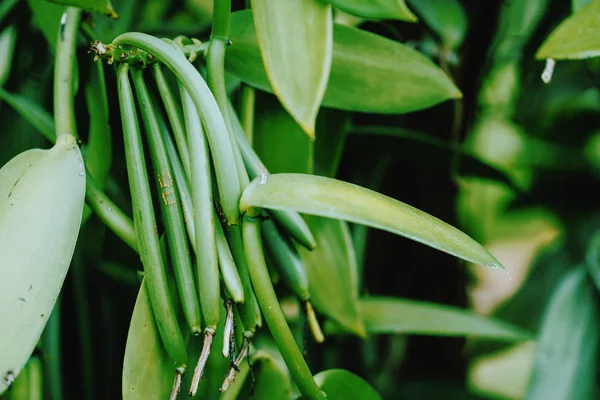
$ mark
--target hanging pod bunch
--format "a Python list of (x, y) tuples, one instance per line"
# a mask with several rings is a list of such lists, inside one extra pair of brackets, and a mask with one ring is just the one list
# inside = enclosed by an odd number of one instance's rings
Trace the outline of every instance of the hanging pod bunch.
[[(96, 41), (92, 46), (96, 61), (101, 59), (118, 65), (118, 89), (137, 244), (146, 275), (132, 318), (125, 358), (123, 396), (130, 399), (146, 395), (176, 397), (183, 382), (190, 385), (189, 395), (195, 396), (200, 387), (205, 369), (217, 356), (211, 350), (213, 342), (222, 347), (222, 356), (228, 360), (229, 369), (220, 390), (224, 391), (233, 385), (241, 364), (251, 349), (251, 340), (264, 320), (301, 394), (310, 399), (325, 399), (326, 395), (313, 376), (282, 312), (267, 263), (282, 276), (288, 290), (304, 304), (307, 322), (317, 342), (325, 340), (311, 302), (310, 276), (298, 246), (311, 250), (318, 245), (301, 213), (354, 222), (398, 234), (474, 263), (494, 268), (504, 268), (491, 254), (463, 232), (411, 206), (367, 189), (334, 179), (303, 174), (270, 174), (249, 142), (225, 91), (224, 67), (229, 34), (230, 2), (215, 3), (213, 29), (208, 45), (189, 38), (161, 39), (142, 33), (124, 33), (107, 45)], [(176, 369), (174, 385), (152, 384), (152, 392), (143, 391), (153, 372), (136, 371), (134, 362), (144, 362), (140, 342), (154, 344), (163, 343), (157, 357)], [(151, 168), (147, 168), (141, 131), (136, 108), (140, 110), (151, 159)], [(206, 80), (191, 62), (203, 53), (206, 65)], [(192, 376), (184, 376), (191, 354), (198, 359)], [(152, 199), (150, 181), (156, 185), (158, 198)], [(159, 232), (164, 229), (164, 239), (159, 241)], [(194, 336), (202, 334), (202, 345)], [(160, 204), (155, 215), (153, 203)], [(156, 326), (156, 335), (148, 330)]]

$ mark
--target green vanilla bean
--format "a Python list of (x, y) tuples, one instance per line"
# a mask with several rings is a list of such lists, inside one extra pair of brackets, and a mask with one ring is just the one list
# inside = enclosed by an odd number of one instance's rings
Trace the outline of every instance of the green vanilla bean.
[[(218, 254), (215, 236), (216, 224), (213, 205), (211, 167), (208, 148), (200, 119), (191, 95), (183, 84), (179, 81), (179, 88), (184, 114), (191, 168), (190, 182), (193, 208), (193, 220), (196, 246), (198, 282), (201, 306), (206, 327), (204, 333), (203, 347), (194, 371), (189, 392), (191, 396), (195, 395), (209, 357), (213, 339), (220, 319), (221, 307)], [(178, 52), (173, 48), (166, 44), (171, 50)], [(222, 133), (227, 135), (226, 130)]]
[(258, 327), (262, 325), (261, 315), (257, 299), (256, 298), (249, 273), (248, 266), (242, 235), (242, 231), (239, 225), (234, 227), (228, 227), (226, 233), (227, 238), (240, 276), (244, 291), (245, 297), (245, 304), (238, 304), (238, 307), (242, 321), (248, 331), (254, 333)]
[[(236, 225), (239, 221), (240, 216), (238, 207), (241, 194), (241, 188), (237, 170), (231, 167), (235, 162), (232, 144), (222, 115), (213, 95), (199, 73), (188, 61), (182, 53), (167, 43), (150, 35), (139, 33), (129, 32), (116, 37), (111, 46), (130, 45), (148, 52), (158, 59), (172, 71), (188, 92), (205, 127), (213, 160), (222, 209), (229, 225)], [(192, 167), (192, 174), (203, 173)]]
[(167, 237), (167, 242), (184, 316), (191, 330), (192, 336), (201, 334), (200, 309), (195, 284), (183, 218), (180, 208), (179, 195), (176, 189), (171, 166), (169, 160), (159, 125), (155, 107), (144, 80), (143, 71), (135, 68), (132, 72), (133, 80), (149, 146), (156, 183), (162, 217)]
[[(193, 221), (192, 205), (191, 200), (191, 192), (181, 161), (178, 156), (173, 140), (169, 134), (163, 130), (163, 137), (169, 158), (171, 162), (175, 182), (179, 192), (184, 219), (192, 247), (196, 254), (195, 233), (195, 229)], [(224, 284), (232, 298), (237, 303), (244, 303), (244, 293), (240, 278), (237, 269), (222, 228), (219, 223), (215, 223), (215, 235), (219, 265)], [(214, 220), (218, 220), (216, 216)]]
[(304, 302), (309, 301), (310, 298), (308, 273), (301, 257), (291, 241), (281, 234), (272, 220), (265, 220), (262, 225), (262, 235), (265, 245), (267, 251), (284, 280), (291, 290)]
[(160, 249), (159, 239), (154, 227), (155, 218), (145, 161), (142, 142), (131, 85), (129, 79), (129, 64), (120, 64), (118, 71), (118, 91), (122, 122), (127, 169), (132, 201), (137, 240), (144, 269), (149, 297), (161, 339), (167, 353), (175, 365), (180, 375), (185, 371), (187, 360), (186, 346), (176, 317), (177, 313), (170, 292), (165, 267)]
[(261, 219), (245, 214), (243, 218), (243, 237), (249, 266), (249, 270), (255, 292), (270, 331), (293, 378), (301, 393), (308, 398), (314, 400), (326, 398), (325, 394), (320, 390), (313, 377), (286, 321), (271, 282), (262, 250), (261, 229)]
[(178, 102), (167, 82), (160, 64), (154, 64), (152, 68), (158, 89), (175, 138), (180, 157), (187, 175), (190, 176), (190, 161), (187, 149), (185, 129), (184, 123), (178, 109)]
[(200, 300), (203, 316), (207, 328), (215, 332), (220, 318), (221, 306), (217, 247), (215, 236), (215, 222), (212, 191), (211, 167), (208, 148), (200, 120), (193, 104), (191, 97), (186, 89), (180, 85), (180, 92), (183, 108), (192, 173), (190, 177), (190, 181), (193, 211), (193, 222), (194, 226), (198, 272), (198, 281)]

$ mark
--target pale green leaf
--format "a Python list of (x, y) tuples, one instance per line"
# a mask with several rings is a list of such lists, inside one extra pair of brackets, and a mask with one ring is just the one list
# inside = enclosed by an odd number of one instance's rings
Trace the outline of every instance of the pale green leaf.
[[(314, 137), (315, 120), (326, 89), (331, 67), (333, 40), (333, 28), (332, 8), (319, 0), (296, 0), (292, 1), (252, 0), (252, 11), (260, 50), (270, 84), (282, 104), (310, 137)], [(236, 24), (232, 20), (232, 28)]]
[[(441, 304), (399, 298), (377, 297), (369, 297), (360, 299), (361, 312), (368, 334), (409, 334), (447, 336), (474, 336), (505, 341), (518, 341), (532, 339), (532, 335), (523, 329), (502, 321), (477, 315), (470, 311)], [(329, 333), (335, 333), (340, 331), (340, 327), (333, 325), (327, 325), (325, 330)]]
[(319, 386), (327, 395), (327, 400), (381, 400), (382, 398), (372, 386), (362, 378), (348, 371), (341, 369), (333, 369), (320, 372), (314, 376), (315, 380)]
[(418, 14), (434, 32), (438, 34), (444, 46), (450, 49), (457, 49), (462, 43), (465, 37), (467, 29), (467, 18), (464, 10), (459, 0), (408, 0), (411, 6), (415, 9)]
[(600, 0), (594, 0), (573, 14), (561, 23), (546, 39), (535, 55), (537, 59), (544, 59), (548, 58), (559, 59), (582, 59), (600, 56), (600, 26), (598, 22), (600, 21)]
[(544, 313), (541, 330), (537, 340), (534, 368), (526, 400), (569, 399), (591, 400), (597, 398), (596, 389), (598, 339), (600, 332), (599, 310), (596, 290), (588, 278), (587, 272), (584, 266), (580, 266), (568, 272), (557, 286)]
[(257, 177), (244, 191), (240, 201), (240, 211), (245, 212), (251, 207), (260, 207), (279, 210), (292, 210), (303, 213), (338, 219), (342, 219), (391, 232), (408, 238), (476, 264), (493, 268), (505, 269), (492, 254), (463, 232), (432, 216), (409, 205), (371, 190), (345, 182), (325, 177), (297, 174), (274, 174)]
[(306, 266), (309, 275), (311, 301), (315, 308), (321, 313), (333, 319), (346, 330), (362, 337), (366, 336), (365, 327), (359, 312), (358, 305), (357, 262), (347, 223), (343, 221), (306, 215), (305, 219), (318, 244), (314, 250), (310, 251), (301, 246), (297, 246)]
[(124, 400), (129, 400), (155, 398), (168, 398), (172, 388), (175, 371), (174, 365), (164, 349), (154, 318), (144, 279), (140, 288), (131, 320), (126, 344), (122, 376), (122, 394)]
[(93, 13), (97, 13), (115, 19), (119, 18), (112, 5), (110, 0), (47, 0), (54, 3), (81, 8), (82, 9)]
[(572, 12), (575, 12), (582, 8), (591, 2), (591, 0), (572, 0)]
[(334, 6), (347, 13), (368, 19), (394, 19), (411, 22), (416, 22), (418, 19), (407, 6), (404, 0), (325, 0)]
[[(335, 24), (334, 29), (333, 57), (330, 75), (322, 106), (351, 111), (387, 114), (405, 113), (427, 108), (449, 99), (462, 97), (461, 93), (443, 71), (423, 55), (407, 46), (375, 34), (354, 28)], [(231, 35), (232, 45), (228, 48), (226, 60), (226, 69), (247, 83), (262, 90), (273, 92), (262, 63), (251, 11), (240, 11), (232, 14), (231, 25)]]

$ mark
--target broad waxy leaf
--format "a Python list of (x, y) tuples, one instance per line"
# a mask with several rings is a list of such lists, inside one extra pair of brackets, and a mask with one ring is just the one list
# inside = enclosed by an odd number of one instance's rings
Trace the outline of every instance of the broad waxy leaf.
[(124, 400), (156, 398), (168, 398), (171, 390), (175, 373), (174, 365), (171, 361), (162, 344), (151, 307), (144, 279), (140, 287), (131, 320), (125, 350), (122, 378), (122, 394)]
[(325, 1), (340, 9), (350, 14), (369, 19), (394, 19), (411, 22), (417, 22), (417, 18), (406, 5), (405, 0), (327, 0)]
[[(449, 99), (462, 97), (461, 93), (441, 69), (423, 55), (407, 46), (375, 34), (342, 25), (335, 24), (332, 65), (329, 79), (322, 106), (351, 111), (387, 114), (405, 113), (427, 108)], [(247, 83), (262, 90), (273, 92), (263, 66), (250, 11), (240, 11), (232, 14), (231, 23), (231, 35), (232, 45), (228, 47), (226, 59), (226, 69)]]
[(315, 380), (319, 386), (327, 395), (327, 400), (381, 400), (382, 398), (372, 386), (362, 378), (348, 371), (341, 369), (333, 369), (320, 372), (314, 376)]
[(559, 59), (582, 59), (600, 56), (600, 28), (598, 21), (600, 18), (600, 0), (593, 0), (588, 4), (580, 9), (565, 20), (548, 36), (536, 54), (536, 59), (544, 59), (548, 58)]
[[(446, 305), (400, 298), (376, 297), (360, 298), (360, 309), (368, 334), (392, 334), (396, 333), (447, 336), (474, 336), (505, 341), (518, 341), (532, 339), (532, 335), (524, 330), (500, 320), (496, 320), (477, 315), (470, 311)], [(338, 327), (331, 325), (327, 329), (332, 333), (340, 331)]]
[[(332, 7), (318, 0), (296, 0), (292, 1), (252, 0), (252, 10), (258, 43), (270, 85), (283, 105), (310, 137), (314, 137), (315, 120), (326, 89), (331, 67), (333, 40), (333, 26)], [(236, 27), (233, 20), (232, 27)]]
[(319, 312), (333, 319), (347, 331), (351, 332), (361, 337), (366, 337), (367, 333), (358, 309), (357, 268), (357, 261), (347, 223), (339, 220), (310, 216), (305, 216), (305, 220), (313, 233), (318, 244), (314, 250), (310, 251), (301, 246), (297, 246), (308, 271), (311, 302)]
[(504, 269), (498, 260), (479, 244), (463, 232), (432, 216), (409, 205), (371, 190), (345, 182), (329, 178), (298, 174), (274, 174), (260, 176), (253, 180), (243, 193), (240, 202), (240, 209), (243, 214), (251, 207), (260, 207), (279, 210), (292, 210), (303, 213), (338, 219), (342, 219), (384, 230), (406, 237), (473, 263), (488, 267)]
[(544, 314), (541, 331), (537, 340), (534, 369), (526, 399), (531, 400), (556, 398), (557, 399), (572, 399), (591, 400), (597, 398), (596, 389), (598, 337), (600, 333), (600, 326), (598, 302), (594, 286), (589, 280), (584, 266), (580, 266), (565, 275), (563, 279), (557, 286)]
[(26, 363), (40, 337), (59, 294), (73, 255), (79, 231), (84, 203), (86, 181), (82, 157), (75, 140), (69, 137), (61, 139), (49, 150), (31, 149), (16, 156), (0, 169), (0, 320), (11, 322), (3, 328), (0, 342), (0, 394), (4, 392)]
[(108, 17), (117, 19), (119, 16), (115, 11), (112, 5), (110, 0), (47, 0), (54, 3), (61, 4), (69, 6), (77, 7), (90, 12), (101, 14)]
[(451, 49), (457, 49), (462, 43), (466, 34), (467, 28), (467, 17), (459, 0), (408, 0), (410, 4), (433, 31), (437, 33), (442, 40), (442, 44)]

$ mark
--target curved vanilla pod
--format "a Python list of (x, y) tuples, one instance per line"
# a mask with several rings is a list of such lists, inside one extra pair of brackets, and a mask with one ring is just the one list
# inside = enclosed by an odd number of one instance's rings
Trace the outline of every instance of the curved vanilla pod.
[(243, 217), (243, 236), (250, 274), (257, 298), (270, 331), (290, 372), (301, 393), (308, 398), (314, 400), (325, 400), (325, 396), (316, 383), (296, 343), (281, 309), (273, 287), (271, 283), (264, 257), (261, 236), (261, 219), (257, 210), (250, 209), (251, 214), (246, 213)]
[(4, 392), (20, 373), (35, 347), (47, 322), (60, 291), (72, 257), (79, 232), (84, 203), (85, 187), (85, 168), (80, 150), (77, 146), (72, 87), (74, 81), (72, 73), (77, 30), (81, 11), (69, 7), (63, 16), (56, 51), (55, 86), (55, 111), (62, 114), (56, 118), (55, 125), (58, 136), (55, 146), (47, 150), (35, 149), (28, 150), (14, 157), (0, 169), (0, 319), (5, 322), (0, 335), (0, 395)]
[(187, 176), (190, 176), (190, 163), (189, 154), (187, 150), (186, 136), (184, 123), (178, 109), (177, 101), (167, 82), (162, 69), (162, 65), (157, 63), (152, 66), (152, 71), (154, 75), (158, 90), (162, 100), (175, 140), (179, 155)]
[[(307, 224), (297, 212), (274, 210), (267, 211), (276, 219), (279, 224), (292, 238), (305, 247), (310, 250), (314, 249), (317, 245), (314, 237)], [(261, 176), (270, 174), (269, 172), (247, 140), (240, 122), (231, 104), (229, 102), (229, 109), (235, 138), (237, 142), (245, 165), (251, 179)]]
[[(178, 157), (173, 140), (167, 132), (163, 130), (163, 137), (168, 155), (172, 168), (174, 180), (179, 192), (184, 219), (192, 247), (196, 254), (195, 234), (191, 200), (191, 193), (181, 161)], [(219, 267), (224, 284), (232, 298), (237, 303), (244, 303), (244, 293), (240, 278), (222, 228), (219, 223), (215, 223), (215, 238), (219, 263)], [(215, 212), (214, 219), (218, 220)]]
[(175, 364), (179, 374), (183, 374), (186, 368), (187, 358), (186, 346), (176, 316), (177, 315), (173, 299), (170, 292), (165, 267), (161, 253), (158, 235), (154, 229), (155, 217), (151, 199), (150, 189), (143, 149), (132, 90), (129, 79), (129, 64), (120, 64), (118, 71), (118, 91), (124, 140), (127, 168), (133, 208), (135, 212), (134, 217), (137, 239), (147, 285), (148, 294), (161, 338), (166, 351)]
[[(190, 184), (191, 188), (196, 249), (198, 282), (201, 309), (205, 325), (203, 347), (197, 364), (194, 370), (190, 391), (190, 396), (195, 394), (209, 356), (214, 336), (220, 319), (221, 305), (218, 256), (215, 236), (216, 224), (213, 204), (211, 167), (207, 144), (199, 117), (189, 92), (180, 82), (179, 86), (183, 109), (191, 167)], [(176, 50), (165, 43), (171, 49)]]
[[(231, 140), (221, 113), (213, 95), (197, 70), (192, 66), (181, 52), (162, 40), (147, 34), (132, 32), (128, 32), (116, 37), (110, 46), (115, 47), (126, 45), (137, 47), (151, 54), (171, 70), (177, 77), (181, 85), (185, 87), (206, 129), (206, 133), (210, 146), (222, 209), (229, 225), (236, 225), (240, 219), (239, 206), (239, 200), (241, 196), (241, 189), (236, 168), (231, 168), (235, 163)], [(191, 171), (199, 172), (192, 165)], [(190, 153), (193, 150), (188, 146)]]
[(144, 80), (143, 70), (135, 69), (132, 73), (134, 84), (151, 155), (154, 177), (153, 181), (156, 183), (161, 213), (167, 237), (167, 242), (184, 316), (193, 336), (201, 334), (200, 310), (186, 234), (182, 215), (180, 211), (179, 195), (176, 189), (171, 166), (163, 140), (153, 102)]
[(301, 257), (291, 241), (283, 236), (278, 230), (275, 224), (272, 220), (264, 220), (262, 224), (262, 236), (265, 247), (273, 262), (286, 283), (301, 301), (306, 302), (310, 300), (309, 283), (308, 273)]
[(234, 227), (227, 227), (226, 236), (239, 273), (244, 291), (245, 299), (244, 304), (238, 304), (239, 313), (246, 330), (253, 333), (262, 325), (262, 319), (259, 306), (252, 285), (248, 269), (248, 265), (242, 237), (242, 232), (240, 226), (244, 224), (243, 220), (242, 223)]

